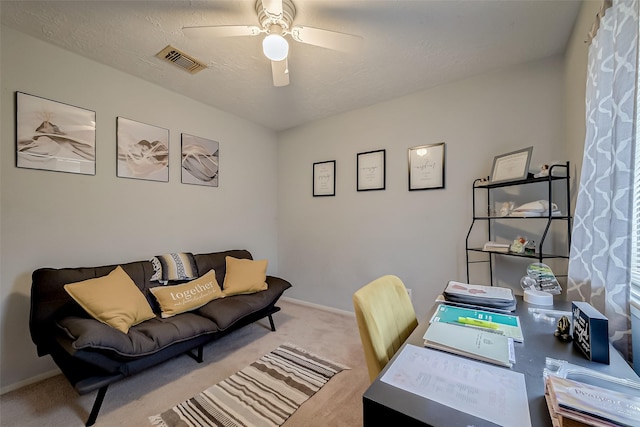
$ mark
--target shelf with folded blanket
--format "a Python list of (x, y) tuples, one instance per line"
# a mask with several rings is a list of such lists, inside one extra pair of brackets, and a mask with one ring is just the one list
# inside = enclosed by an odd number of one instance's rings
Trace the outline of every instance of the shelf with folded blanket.
[[(489, 282), (493, 285), (497, 257), (505, 256), (531, 259), (541, 263), (546, 259), (569, 259), (571, 237), (570, 162), (555, 164), (550, 167), (546, 176), (539, 176), (513, 181), (492, 183), (486, 179), (476, 179), (473, 183), (472, 194), (473, 218), (466, 237), (465, 245), (467, 282), (472, 284), (470, 266), (474, 264), (486, 264), (488, 268)], [(525, 234), (534, 244), (525, 253), (511, 250), (487, 250), (485, 244), (497, 241), (509, 244)], [(508, 198), (527, 202), (515, 207), (515, 203)], [(473, 257), (472, 253), (482, 253), (487, 256)], [(538, 200), (530, 201), (536, 195)]]

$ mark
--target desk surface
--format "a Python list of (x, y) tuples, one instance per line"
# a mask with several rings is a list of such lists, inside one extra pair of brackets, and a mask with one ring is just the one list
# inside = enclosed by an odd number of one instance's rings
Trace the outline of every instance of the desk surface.
[[(520, 317), (521, 325), (525, 339), (523, 343), (515, 343), (516, 362), (511, 370), (524, 374), (529, 404), (531, 423), (533, 427), (552, 426), (551, 421), (544, 397), (544, 384), (542, 376), (546, 357), (563, 360), (621, 378), (639, 379), (627, 362), (610, 345), (610, 355), (611, 363), (607, 365), (588, 361), (571, 343), (562, 343), (553, 334), (556, 328), (555, 321), (534, 318), (528, 309), (537, 306), (527, 304), (520, 297), (515, 314)], [(411, 426), (415, 425), (442, 426), (495, 426), (495, 424), (411, 393), (382, 382), (380, 378), (395, 361), (397, 354), (374, 381), (363, 395), (364, 426), (378, 426), (390, 422), (396, 425)], [(424, 334), (429, 325), (428, 321), (433, 313), (432, 309), (430, 314), (421, 322), (404, 344), (424, 346)], [(571, 302), (557, 301), (553, 307), (539, 307), (567, 311), (571, 310)]]

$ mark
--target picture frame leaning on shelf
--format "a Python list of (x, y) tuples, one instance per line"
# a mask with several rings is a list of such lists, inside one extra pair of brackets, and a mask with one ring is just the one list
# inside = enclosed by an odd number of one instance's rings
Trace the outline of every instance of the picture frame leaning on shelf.
[(528, 176), (533, 146), (500, 155), (494, 157), (490, 179), (490, 183), (502, 182), (520, 180), (526, 179)]

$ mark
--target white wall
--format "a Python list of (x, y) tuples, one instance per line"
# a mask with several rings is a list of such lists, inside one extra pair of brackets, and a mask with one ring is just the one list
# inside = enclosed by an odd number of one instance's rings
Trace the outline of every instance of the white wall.
[(586, 131), (585, 122), (585, 102), (588, 54), (589, 45), (585, 41), (597, 14), (602, 6), (602, 1), (588, 0), (583, 3), (565, 54), (565, 76), (564, 80), (565, 94), (565, 134), (567, 158), (571, 161), (574, 187), (572, 192), (573, 198), (572, 203), (574, 207), (583, 159), (585, 135)]
[[(563, 58), (556, 57), (493, 72), (344, 114), (284, 132), (279, 135), (279, 273), (294, 284), (288, 296), (341, 309), (352, 310), (352, 293), (360, 287), (383, 274), (397, 274), (413, 292), (414, 304), (419, 314), (424, 314), (448, 280), (466, 280), (465, 237), (471, 221), (471, 187), (474, 179), (489, 175), (494, 156), (527, 146), (534, 145), (532, 167), (555, 160), (564, 161), (563, 120)], [(407, 150), (410, 146), (446, 142), (446, 189), (408, 192), (407, 185)], [(356, 192), (356, 153), (386, 148), (387, 156), (387, 182), (385, 191)], [(336, 197), (312, 197), (312, 163), (336, 159)], [(521, 268), (511, 282), (517, 284), (523, 272)]]
[[(1, 31), (1, 170), (0, 247), (1, 253), (0, 369), (1, 385), (3, 390), (54, 369), (50, 358), (37, 358), (28, 330), (30, 275), (35, 268), (92, 266), (148, 259), (154, 255), (174, 251), (208, 252), (239, 248), (249, 249), (255, 257), (269, 259), (271, 275), (277, 273), (277, 160), (276, 135), (265, 128), (40, 41), (3, 26)], [(92, 176), (15, 168), (15, 90), (93, 110), (97, 113), (97, 174)], [(117, 115), (170, 129), (170, 183), (116, 178), (116, 119)], [(218, 188), (180, 184), (180, 136), (181, 132), (220, 141), (220, 179)]]

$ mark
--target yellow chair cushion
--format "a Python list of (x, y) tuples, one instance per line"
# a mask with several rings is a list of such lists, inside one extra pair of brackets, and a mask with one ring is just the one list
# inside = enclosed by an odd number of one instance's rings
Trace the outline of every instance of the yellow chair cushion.
[(90, 315), (97, 320), (121, 331), (126, 334), (130, 327), (155, 317), (154, 313), (145, 297), (133, 281), (119, 265), (106, 276), (64, 285), (64, 289)]
[(193, 310), (202, 306), (215, 299), (220, 298), (225, 296), (222, 292), (216, 279), (214, 270), (211, 270), (207, 273), (199, 278), (183, 284), (171, 286), (161, 286), (150, 288), (150, 290), (160, 305), (162, 318), (167, 318), (177, 314)]
[(369, 374), (371, 381), (373, 381), (394, 355), (418, 324), (414, 309), (405, 287), (401, 280), (397, 277), (392, 275), (386, 275), (371, 282), (360, 289), (353, 296), (353, 300), (355, 312)]
[(266, 273), (268, 262), (267, 260), (260, 260), (240, 259), (226, 256), (226, 269), (223, 287), (223, 293), (227, 296), (239, 294), (248, 294), (262, 291), (267, 289), (266, 277)]

